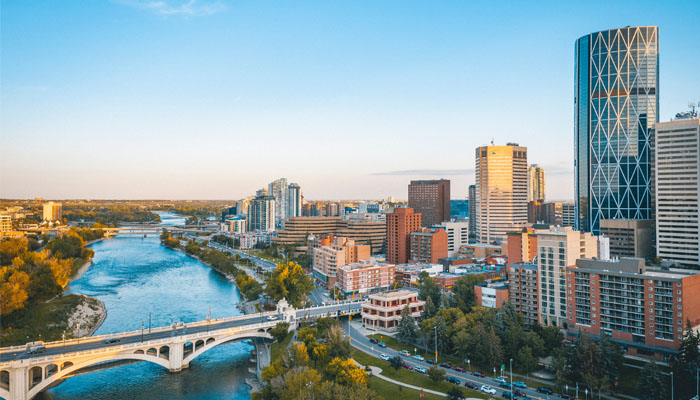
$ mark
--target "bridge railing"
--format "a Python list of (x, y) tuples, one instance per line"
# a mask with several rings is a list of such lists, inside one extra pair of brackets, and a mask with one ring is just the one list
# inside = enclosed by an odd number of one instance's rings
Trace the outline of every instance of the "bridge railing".
[(235, 334), (239, 332), (257, 331), (262, 328), (274, 327), (279, 321), (265, 321), (265, 322), (249, 325), (223, 328), (211, 330), (207, 332), (197, 332), (189, 334), (179, 335), (163, 338), (147, 340), (143, 342), (129, 343), (118, 345), (113, 345), (96, 349), (86, 350), (28, 358), (17, 360), (11, 360), (0, 362), (0, 369), (6, 367), (18, 362), (23, 365), (32, 365), (41, 364), (58, 360), (70, 361), (70, 358), (75, 358), (92, 355), (97, 355), (105, 353), (113, 353), (116, 351), (121, 351), (133, 349), (142, 349), (146, 347), (154, 347), (159, 348), (163, 345), (173, 344), (173, 338), (179, 338), (188, 341), (226, 334)]

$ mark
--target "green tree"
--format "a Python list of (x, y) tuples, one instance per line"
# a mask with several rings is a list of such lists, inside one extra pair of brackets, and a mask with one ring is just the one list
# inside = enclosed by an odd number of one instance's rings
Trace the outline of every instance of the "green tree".
[(419, 298), (422, 300), (426, 300), (431, 297), (433, 305), (440, 305), (440, 289), (436, 282), (434, 278), (430, 277), (426, 271), (424, 271), (419, 274)]
[(657, 364), (653, 360), (646, 364), (640, 375), (637, 388), (639, 397), (650, 400), (664, 400), (668, 398), (667, 392), (666, 390), (668, 378), (665, 377), (659, 369)]
[(435, 365), (434, 365), (428, 369), (427, 374), (429, 378), (435, 382), (440, 382), (444, 380), (445, 380), (446, 374), (445, 370)]
[(555, 350), (552, 354), (552, 368), (554, 371), (556, 378), (556, 384), (559, 389), (563, 388), (566, 383), (566, 380), (569, 373), (568, 369), (568, 365), (566, 352), (561, 348)]
[(396, 370), (400, 370), (403, 367), (404, 363), (404, 362), (400, 357), (396, 356), (389, 359), (389, 362), (391, 366), (392, 367)]
[(464, 394), (461, 389), (455, 386), (454, 385), (447, 393), (447, 399), (450, 400), (460, 400), (464, 398)]
[(600, 341), (599, 346), (601, 362), (602, 362), (601, 368), (607, 377), (607, 380), (610, 387), (616, 387), (622, 370), (624, 360), (624, 356), (622, 351), (616, 343), (612, 341), (607, 334), (600, 335)]
[(287, 322), (279, 322), (275, 327), (270, 330), (270, 333), (274, 339), (278, 342), (282, 342), (284, 340), (288, 333), (289, 327), (289, 323)]
[(484, 281), (485, 278), (480, 274), (471, 274), (458, 278), (452, 288), (452, 291), (458, 306), (462, 312), (466, 313), (470, 312), (472, 307), (476, 306), (474, 286), (479, 283)]
[(533, 354), (532, 349), (526, 345), (519, 350), (517, 354), (516, 359), (517, 364), (521, 369), (527, 373), (531, 373), (537, 368), (538, 360)]
[(432, 298), (428, 297), (425, 301), (425, 303), (423, 311), (421, 317), (423, 320), (431, 318), (436, 314), (436, 309), (435, 305), (432, 300)]
[(308, 294), (315, 288), (312, 278), (308, 276), (302, 267), (298, 264), (293, 262), (283, 263), (278, 264), (275, 270), (266, 280), (266, 295), (275, 301), (278, 301), (284, 298), (294, 307), (300, 308), (306, 303)]
[(415, 342), (417, 336), (416, 329), (416, 322), (410, 313), (408, 304), (403, 310), (401, 320), (399, 321), (398, 328), (397, 336), (400, 341), (405, 344), (410, 344)]
[(689, 320), (687, 320), (686, 325), (681, 344), (679, 349), (679, 353), (674, 355), (671, 360), (671, 366), (674, 373), (674, 390), (678, 398), (688, 398), (695, 394), (695, 378), (697, 365), (700, 365), (700, 335), (695, 333)]
[(533, 332), (534, 332), (543, 340), (544, 350), (543, 356), (549, 356), (553, 354), (554, 350), (561, 348), (564, 336), (559, 327), (553, 326), (542, 327), (539, 323), (536, 323), (531, 327)]
[(350, 344), (344, 337), (343, 329), (338, 326), (334, 326), (329, 329), (328, 334), (328, 339), (327, 343), (329, 350), (329, 355), (331, 359), (338, 357), (344, 359), (348, 358), (350, 356), (351, 348)]

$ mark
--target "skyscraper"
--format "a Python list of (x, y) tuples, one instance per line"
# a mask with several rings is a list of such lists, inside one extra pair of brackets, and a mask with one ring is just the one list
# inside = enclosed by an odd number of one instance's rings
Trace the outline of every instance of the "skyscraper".
[(576, 226), (578, 230), (599, 233), (599, 224), (601, 219), (652, 219), (653, 128), (658, 119), (658, 68), (659, 62), (658, 27), (627, 27), (588, 34), (578, 39), (575, 44), (575, 109), (574, 128), (575, 158)]
[(528, 167), (527, 173), (528, 185), (528, 202), (544, 202), (545, 198), (545, 178), (544, 169), (537, 164), (533, 164)]
[(445, 179), (438, 180), (417, 180), (411, 181), (408, 187), (408, 207), (413, 209), (418, 213), (422, 213), (422, 223), (426, 226), (430, 226), (440, 224), (441, 222), (450, 220), (450, 181)]
[(387, 214), (386, 223), (387, 244), (386, 249), (386, 260), (391, 263), (398, 264), (402, 264), (407, 263), (410, 253), (410, 234), (420, 230), (422, 225), (421, 217), (421, 213), (414, 213), (413, 208), (395, 208), (392, 213)]
[(274, 231), (276, 226), (275, 224), (276, 204), (274, 197), (265, 195), (264, 189), (257, 191), (257, 195), (251, 202), (248, 209), (248, 231)]
[(268, 195), (275, 199), (275, 226), (280, 226), (282, 221), (284, 221), (287, 217), (287, 196), (288, 184), (286, 178), (280, 178), (268, 184)]
[(302, 207), (303, 197), (300, 185), (296, 183), (289, 183), (287, 191), (287, 218), (291, 217), (295, 217), (302, 216)]
[(476, 185), (469, 185), (468, 190), (468, 195), (469, 209), (468, 216), (469, 220), (468, 231), (468, 239), (470, 243), (476, 242)]
[(479, 242), (505, 241), (507, 232), (523, 228), (527, 223), (527, 148), (513, 143), (509, 143), (505, 146), (484, 146), (476, 148), (476, 188), (475, 192), (476, 214), (476, 237)]

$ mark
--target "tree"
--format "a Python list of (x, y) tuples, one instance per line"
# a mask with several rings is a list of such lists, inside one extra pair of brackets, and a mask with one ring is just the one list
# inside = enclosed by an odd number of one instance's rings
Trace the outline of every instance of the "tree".
[(289, 323), (287, 322), (279, 322), (275, 327), (270, 330), (270, 333), (277, 342), (282, 342), (286, 337), (288, 333), (289, 327)]
[(344, 337), (343, 330), (338, 326), (332, 326), (328, 332), (328, 340), (327, 344), (329, 349), (329, 357), (334, 358), (339, 357), (344, 359), (350, 357), (351, 348), (350, 344)]
[(0, 267), (0, 315), (9, 315), (15, 310), (23, 308), (29, 296), (27, 291), (29, 284), (29, 276), (24, 272), (11, 267)]
[(389, 359), (389, 362), (391, 366), (392, 367), (396, 370), (400, 370), (403, 367), (404, 363), (404, 362), (400, 357), (396, 356)]
[(307, 275), (302, 266), (293, 262), (281, 263), (277, 265), (276, 269), (266, 280), (266, 292), (267, 296), (276, 301), (278, 301), (284, 298), (294, 307), (302, 307), (306, 301), (308, 295), (315, 287), (312, 278)]
[(274, 382), (273, 387), (279, 394), (280, 399), (285, 400), (304, 400), (313, 398), (313, 393), (319, 385), (321, 380), (320, 374), (315, 369), (301, 368), (296, 368), (293, 370), (289, 371), (284, 375), (284, 379), (280, 382)]
[(455, 386), (454, 385), (447, 393), (447, 399), (450, 400), (460, 400), (464, 398), (464, 394), (461, 389)]
[(532, 350), (529, 346), (523, 346), (518, 352), (516, 358), (517, 365), (523, 370), (527, 373), (529, 373), (535, 370), (537, 366), (538, 362), (537, 358), (533, 355)]
[(290, 346), (288, 347), (285, 356), (286, 360), (284, 361), (288, 368), (306, 366), (309, 361), (308, 349), (306, 345), (302, 342), (295, 342)]
[(667, 379), (660, 371), (657, 364), (653, 360), (647, 364), (646, 364), (640, 375), (637, 388), (639, 397), (650, 400), (664, 400), (668, 398), (666, 390), (667, 384)]
[(601, 334), (600, 339), (599, 348), (600, 352), (600, 356), (602, 363), (601, 368), (607, 377), (609, 385), (613, 387), (617, 386), (618, 379), (620, 378), (621, 370), (623, 366), (624, 358), (623, 353), (617, 344), (611, 340), (607, 334)]
[(411, 316), (408, 304), (403, 310), (400, 322), (399, 320), (397, 337), (402, 343), (409, 344), (413, 343), (416, 339), (417, 335), (416, 330), (416, 324), (415, 319)]
[(336, 357), (330, 361), (325, 371), (328, 379), (342, 385), (349, 386), (366, 386), (368, 378), (366, 372), (356, 365), (353, 360), (348, 359), (346, 360)]
[(543, 356), (548, 356), (553, 354), (553, 351), (561, 347), (564, 337), (559, 327), (553, 326), (542, 327), (539, 323), (535, 323), (532, 327), (532, 331), (536, 333), (543, 341), (544, 351)]
[(469, 274), (456, 280), (452, 288), (452, 292), (457, 302), (457, 306), (465, 313), (470, 312), (472, 307), (476, 306), (474, 286), (479, 283), (484, 281), (484, 276), (480, 274)]
[(556, 378), (556, 386), (560, 389), (564, 386), (566, 382), (566, 378), (569, 373), (566, 352), (561, 348), (555, 350), (552, 354), (552, 369), (554, 370)]
[(427, 374), (429, 378), (435, 382), (440, 382), (444, 380), (446, 375), (446, 374), (445, 370), (435, 365), (432, 366), (432, 367), (428, 369)]
[(431, 297), (428, 297), (425, 301), (425, 303), (421, 318), (425, 320), (426, 319), (432, 318), (436, 313), (436, 308)]
[(335, 382), (325, 381), (320, 384), (317, 390), (314, 391), (314, 400), (335, 400), (339, 399), (348, 400), (379, 400), (377, 393), (365, 386), (344, 386)]
[(700, 365), (700, 352), (699, 348), (700, 342), (700, 335), (695, 333), (689, 320), (686, 320), (686, 327), (681, 344), (679, 349), (679, 353), (674, 355), (671, 360), (671, 365), (674, 376), (674, 388), (675, 392), (679, 398), (687, 398), (694, 395), (695, 387), (696, 366)]
[(484, 341), (483, 343), (486, 350), (484, 354), (485, 358), (485, 362), (488, 367), (492, 367), (496, 366), (500, 364), (503, 358), (503, 353), (498, 336), (496, 335), (493, 327), (492, 327), (489, 334), (484, 337)]
[(429, 298), (431, 298), (434, 305), (440, 305), (440, 289), (436, 282), (434, 278), (430, 277), (426, 271), (422, 271), (419, 275), (419, 298), (422, 300), (426, 300)]

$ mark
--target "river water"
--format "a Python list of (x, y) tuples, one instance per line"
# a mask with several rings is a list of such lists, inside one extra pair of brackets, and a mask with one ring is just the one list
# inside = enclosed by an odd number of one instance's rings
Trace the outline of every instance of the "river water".
[[(145, 238), (136, 236), (122, 236), (96, 243), (91, 246), (95, 253), (93, 264), (80, 279), (70, 285), (69, 293), (82, 294), (102, 300), (107, 308), (107, 318), (95, 334), (141, 329), (142, 322), (147, 330), (150, 312), (152, 327), (167, 325), (176, 321), (190, 322), (205, 319), (210, 307), (213, 319), (241, 314), (236, 307), (241, 298), (236, 287), (223, 277), (200, 262), (184, 254), (162, 246), (156, 234)], [(194, 360), (189, 368), (177, 373), (171, 373), (156, 364), (143, 362), (90, 373), (70, 378), (58, 386), (40, 395), (36, 399), (92, 399), (106, 400), (129, 399), (192, 399), (213, 400), (218, 399), (237, 400), (250, 399), (249, 388), (243, 381), (248, 375), (248, 359), (252, 346), (242, 342), (235, 342), (216, 347)], [(181, 225), (186, 219), (167, 213), (160, 213), (163, 225)]]

